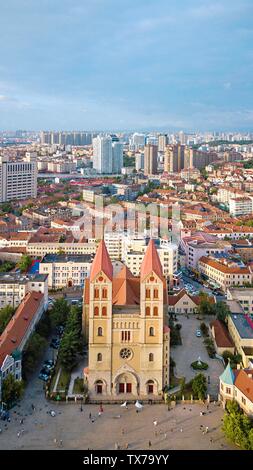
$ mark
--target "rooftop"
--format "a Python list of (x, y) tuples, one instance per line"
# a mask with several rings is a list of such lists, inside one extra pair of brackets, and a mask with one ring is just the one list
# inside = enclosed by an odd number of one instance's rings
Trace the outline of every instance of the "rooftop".
[(238, 332), (238, 333), (242, 339), (253, 339), (253, 330), (249, 323), (248, 322), (246, 316), (241, 314), (237, 315), (233, 314), (229, 316), (231, 317), (230, 318)]
[(0, 273), (0, 284), (12, 284), (14, 283), (25, 284), (32, 281), (37, 282), (45, 282), (47, 278), (47, 274), (37, 274), (39, 273), (31, 274), (26, 273), (24, 274), (16, 272), (12, 272), (10, 273)]
[(48, 254), (43, 257), (41, 263), (91, 263), (94, 257), (90, 254), (74, 254), (76, 255), (68, 254)]

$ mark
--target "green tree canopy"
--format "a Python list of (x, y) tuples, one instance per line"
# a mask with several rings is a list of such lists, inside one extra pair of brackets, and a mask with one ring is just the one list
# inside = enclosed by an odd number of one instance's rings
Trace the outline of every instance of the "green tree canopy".
[(67, 301), (67, 300), (62, 297), (56, 300), (50, 312), (50, 317), (52, 326), (55, 327), (61, 325), (65, 325), (67, 319), (70, 312), (70, 307)]
[(32, 263), (32, 259), (29, 255), (23, 254), (18, 264), (18, 266), (21, 271), (22, 272), (27, 272)]
[(252, 441), (253, 433), (253, 429), (251, 420), (241, 411), (238, 404), (234, 401), (229, 401), (226, 405), (226, 412), (223, 420), (223, 424), (222, 429), (229, 440), (233, 442), (237, 445), (246, 450), (253, 450)]
[(0, 310), (0, 334), (2, 334), (2, 333), (8, 324), (10, 320), (14, 314), (15, 310), (12, 306), (8, 305), (7, 306), (1, 309)]
[(206, 378), (203, 374), (199, 373), (201, 374), (197, 374), (192, 381), (192, 388), (194, 396), (195, 396), (199, 397), (197, 398), (202, 400), (205, 398), (207, 390), (206, 379)]
[(20, 398), (23, 392), (24, 386), (23, 381), (19, 381), (15, 380), (13, 374), (8, 374), (8, 376), (3, 380), (2, 391), (2, 401), (6, 403), (8, 405), (12, 403)]
[(217, 319), (224, 323), (226, 323), (227, 316), (229, 315), (230, 311), (228, 305), (224, 302), (220, 301), (215, 304), (215, 311)]

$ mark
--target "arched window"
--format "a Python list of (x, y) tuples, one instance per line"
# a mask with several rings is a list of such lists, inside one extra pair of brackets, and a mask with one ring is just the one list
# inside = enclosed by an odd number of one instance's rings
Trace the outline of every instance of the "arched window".
[(150, 308), (148, 305), (145, 310), (146, 316), (150, 316)]
[(94, 290), (94, 298), (97, 299), (99, 298), (99, 290), (100, 289), (96, 288)]
[(99, 353), (97, 355), (97, 361), (100, 362), (102, 361), (102, 355), (103, 354)]
[(99, 314), (99, 308), (100, 307), (96, 306), (94, 308), (94, 316), (98, 316)]
[(158, 308), (156, 305), (153, 310), (153, 316), (158, 316)]
[(104, 306), (102, 308), (102, 316), (107, 316), (107, 308), (108, 307)]
[(158, 299), (158, 289), (154, 289), (154, 299)]
[(98, 327), (98, 336), (102, 336), (103, 334), (103, 332), (102, 327)]
[(146, 299), (150, 299), (150, 289), (146, 289)]
[(153, 353), (149, 353), (149, 362), (153, 362), (154, 360), (154, 354)]
[(104, 288), (102, 290), (102, 297), (103, 299), (107, 299), (107, 290), (108, 289)]
[(151, 327), (149, 329), (149, 336), (154, 336), (154, 329), (155, 328)]

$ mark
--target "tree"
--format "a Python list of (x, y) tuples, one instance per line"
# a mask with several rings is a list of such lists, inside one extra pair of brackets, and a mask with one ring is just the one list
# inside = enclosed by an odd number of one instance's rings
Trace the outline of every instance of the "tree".
[(206, 293), (202, 292), (200, 294), (200, 303), (198, 307), (198, 314), (202, 316), (209, 315), (214, 315), (215, 313), (214, 303), (212, 302), (210, 298)]
[(28, 255), (23, 254), (20, 261), (19, 260), (18, 266), (22, 273), (23, 272), (27, 272), (32, 263), (32, 258)]
[(31, 336), (23, 354), (23, 368), (24, 374), (33, 372), (35, 367), (42, 356), (47, 346), (47, 342), (45, 338), (41, 337), (37, 332), (34, 332)]
[(207, 390), (206, 379), (206, 378), (203, 374), (199, 373), (201, 374), (196, 375), (192, 381), (192, 388), (194, 396), (195, 396), (199, 397), (197, 398), (202, 400), (205, 398)]
[(19, 381), (15, 380), (13, 374), (8, 374), (8, 376), (3, 380), (2, 391), (2, 400), (8, 405), (19, 399), (22, 395), (24, 387), (23, 381)]
[(45, 312), (43, 316), (40, 320), (36, 327), (36, 332), (41, 336), (45, 338), (48, 338), (50, 334), (51, 330), (51, 322), (50, 317), (48, 312)]
[(215, 309), (216, 317), (217, 319), (224, 323), (226, 323), (226, 321), (227, 317), (230, 312), (229, 308), (225, 302), (220, 301), (215, 305)]
[(248, 450), (253, 449), (251, 446), (252, 432), (252, 424), (250, 420), (240, 409), (238, 404), (234, 401), (229, 401), (226, 405), (226, 412), (223, 420), (223, 424), (222, 429), (228, 439), (243, 449)]
[(67, 301), (63, 297), (56, 300), (50, 312), (50, 317), (52, 326), (55, 327), (61, 325), (65, 325), (67, 319), (70, 312), (70, 307)]
[(209, 331), (207, 326), (203, 321), (200, 325), (200, 329), (201, 331), (204, 336), (208, 336)]
[(71, 331), (64, 333), (59, 351), (59, 360), (62, 366), (68, 371), (70, 371), (77, 363), (77, 355), (79, 343), (79, 341), (75, 331)]
[(8, 305), (7, 306), (1, 309), (0, 310), (0, 334), (2, 334), (2, 333), (8, 324), (10, 320), (14, 314), (15, 310), (12, 306)]

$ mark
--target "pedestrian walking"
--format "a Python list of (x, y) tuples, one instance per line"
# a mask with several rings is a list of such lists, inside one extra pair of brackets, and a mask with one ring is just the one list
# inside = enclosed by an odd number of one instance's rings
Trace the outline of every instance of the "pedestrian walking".
[(182, 427), (180, 430), (181, 434), (183, 431)]
[(115, 450), (118, 450), (119, 448), (119, 446), (117, 442), (115, 444)]
[(206, 433), (208, 433), (209, 427), (207, 425), (205, 429)]
[(150, 440), (148, 443), (149, 448), (151, 448), (152, 444)]
[(154, 420), (153, 423), (155, 427), (157, 426), (158, 422), (157, 420)]
[(127, 450), (129, 446), (129, 444), (127, 442), (125, 445), (125, 449)]
[(60, 442), (60, 446), (64, 445), (63, 444), (63, 440), (61, 438)]
[(168, 438), (167, 437), (167, 433), (164, 433), (164, 439)]
[(91, 421), (92, 416), (90, 412), (89, 414), (89, 418)]
[(20, 432), (18, 432), (17, 435), (18, 439), (20, 436)]
[(124, 432), (124, 428), (121, 429), (121, 434), (124, 435), (125, 431)]

